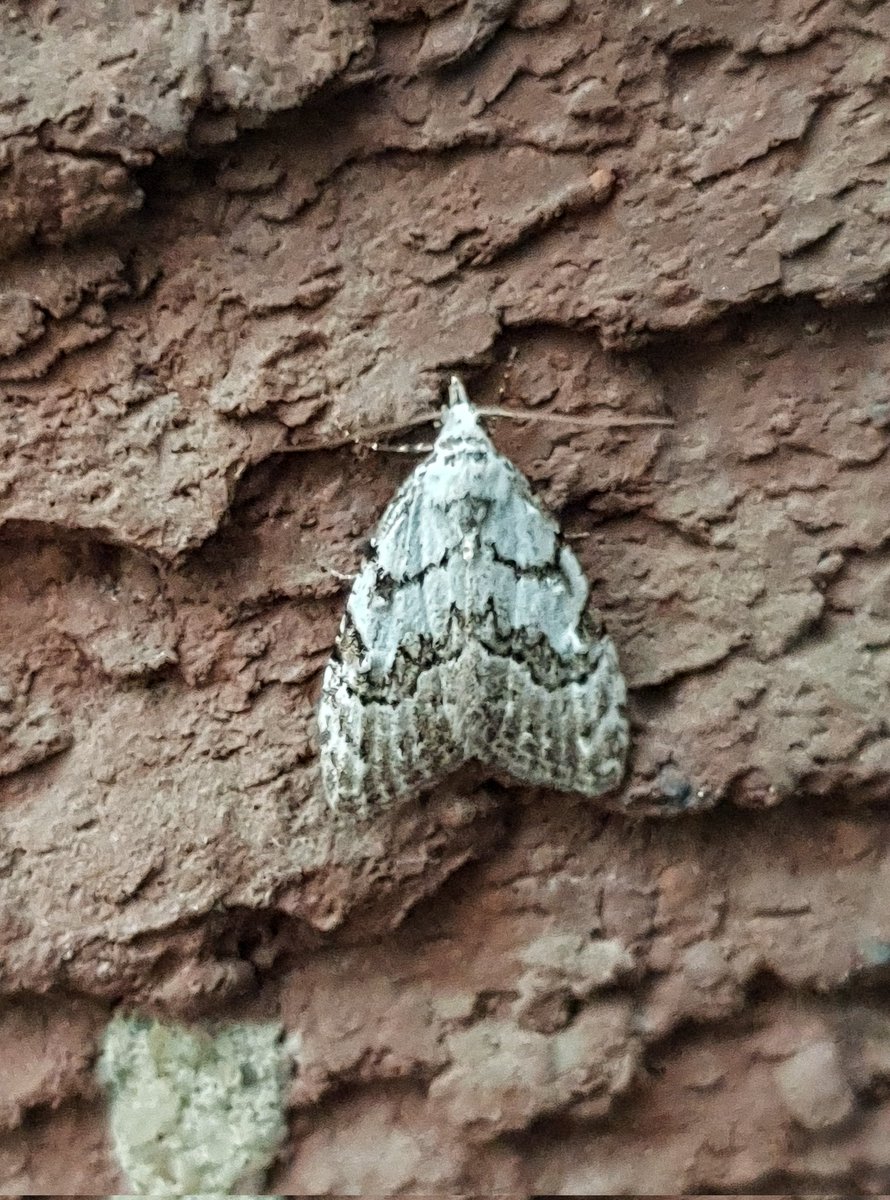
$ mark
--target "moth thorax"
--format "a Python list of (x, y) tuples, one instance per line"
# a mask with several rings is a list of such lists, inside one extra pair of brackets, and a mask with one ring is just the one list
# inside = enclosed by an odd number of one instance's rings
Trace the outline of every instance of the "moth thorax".
[(461, 543), (461, 555), (465, 562), (469, 562), (475, 557), (479, 542), (478, 531), (469, 531), (463, 537)]

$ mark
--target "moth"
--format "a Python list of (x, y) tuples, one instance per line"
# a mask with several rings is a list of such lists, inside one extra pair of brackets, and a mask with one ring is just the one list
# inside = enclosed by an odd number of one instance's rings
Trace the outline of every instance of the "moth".
[(367, 814), (429, 790), (463, 765), (474, 761), (499, 777), (595, 797), (617, 786), (622, 780), (629, 741), (625, 687), (614, 644), (588, 602), (589, 587), (576, 556), (562, 538), (557, 524), (538, 504), (525, 477), (493, 446), (460, 380), (453, 377), (442, 426), (431, 453), (405, 481), (382, 516), (349, 597), (332, 656), (324, 672), (318, 715), (321, 778), (328, 804)]

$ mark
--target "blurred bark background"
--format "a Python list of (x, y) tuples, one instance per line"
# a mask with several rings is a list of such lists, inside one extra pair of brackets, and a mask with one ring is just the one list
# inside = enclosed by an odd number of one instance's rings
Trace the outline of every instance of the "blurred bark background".
[[(287, 1146), (268, 1184), (274, 1192), (594, 1193), (890, 1191), (890, 844), (890, 455), (890, 110), (889, 7), (869, 0), (654, 0), (630, 4), (555, 0), (220, 0), (56, 5), (35, 0), (0, 12), (0, 374), (3, 454), (0, 464), (0, 1184), (13, 1193), (102, 1193), (125, 1189), (110, 1151), (94, 1066), (100, 1033), (118, 1004), (175, 1018), (279, 1019), (301, 1047), (289, 1094)], [(460, 786), (360, 826), (335, 825), (319, 799), (313, 714), (318, 681), (365, 538), (414, 458), (369, 450), (369, 443), (428, 439), (444, 379), (457, 368), (478, 403), (576, 420), (490, 421), (494, 441), (529, 476), (576, 546), (622, 657), (632, 696), (634, 758), (624, 791), (607, 807), (522, 789)], [(673, 418), (672, 426), (608, 424), (625, 416)]]

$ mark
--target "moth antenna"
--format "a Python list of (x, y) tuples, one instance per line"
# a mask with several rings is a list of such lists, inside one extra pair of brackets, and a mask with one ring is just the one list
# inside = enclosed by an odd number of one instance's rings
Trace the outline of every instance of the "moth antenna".
[(575, 417), (562, 413), (520, 411), (496, 407), (481, 407), (476, 410), (480, 415), (487, 417), (501, 417), (516, 420), (526, 420), (559, 423), (583, 428), (634, 427), (673, 427), (675, 423), (674, 418), (637, 415), (624, 416), (608, 414), (600, 418), (583, 416)]

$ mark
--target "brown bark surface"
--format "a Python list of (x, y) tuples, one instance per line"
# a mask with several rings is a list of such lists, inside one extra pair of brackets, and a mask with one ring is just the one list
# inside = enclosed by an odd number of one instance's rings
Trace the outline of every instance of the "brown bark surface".
[[(279, 1017), (301, 1040), (288, 1146), (269, 1186), (282, 1193), (593, 1193), (890, 1191), (890, 820), (890, 183), (890, 10), (869, 0), (583, 2), (579, 0), (211, 0), (187, 5), (125, 1), (111, 5), (31, 3), (0, 12), (0, 995), (0, 1184), (7, 1192), (98, 1193), (119, 1190), (93, 1067), (97, 1036), (118, 1002), (177, 1017)], [(355, 826), (333, 823), (319, 796), (313, 711), (320, 675), (365, 538), (414, 458), (368, 447), (428, 437), (448, 371), (461, 370), (476, 401), (540, 417), (489, 422), (494, 440), (532, 480), (575, 545), (621, 655), (631, 692), (635, 751), (625, 787), (608, 805), (470, 782)], [(672, 424), (615, 426), (617, 416), (671, 418)]]

